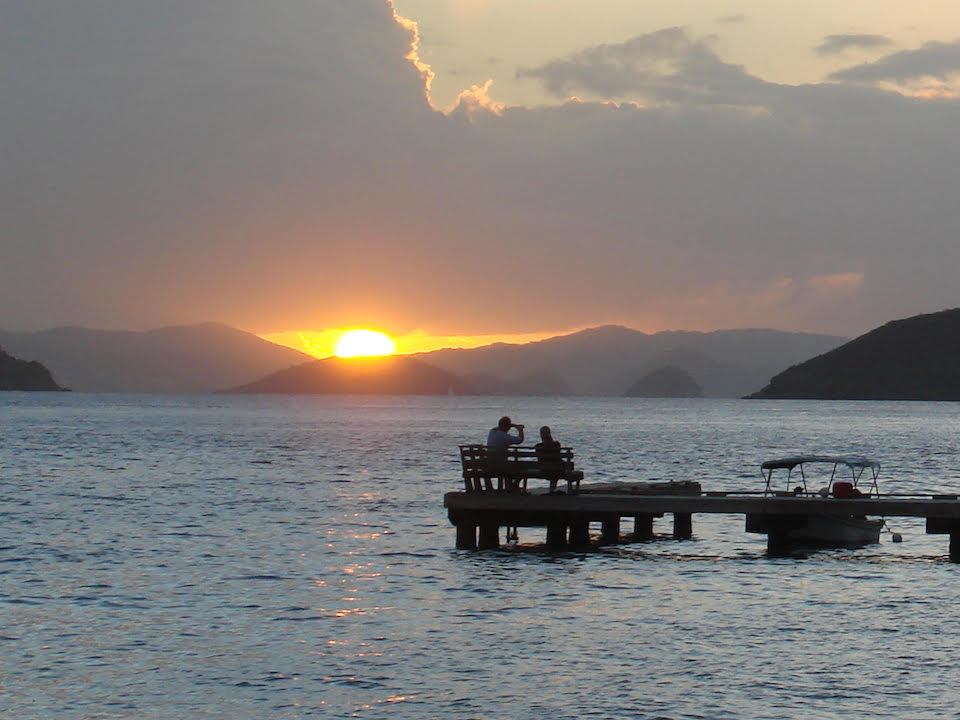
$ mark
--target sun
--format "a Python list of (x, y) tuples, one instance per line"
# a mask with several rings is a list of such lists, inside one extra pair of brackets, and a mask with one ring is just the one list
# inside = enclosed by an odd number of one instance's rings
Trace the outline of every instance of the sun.
[(395, 345), (392, 339), (384, 333), (365, 329), (352, 329), (342, 333), (337, 342), (335, 352), (336, 356), (344, 358), (392, 355), (395, 351)]

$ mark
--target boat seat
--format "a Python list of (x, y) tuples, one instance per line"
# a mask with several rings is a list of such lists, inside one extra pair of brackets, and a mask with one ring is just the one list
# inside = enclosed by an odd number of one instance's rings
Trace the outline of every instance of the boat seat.
[(853, 484), (850, 482), (842, 481), (840, 482), (834, 482), (832, 488), (832, 493), (835, 498), (854, 498), (856, 495)]

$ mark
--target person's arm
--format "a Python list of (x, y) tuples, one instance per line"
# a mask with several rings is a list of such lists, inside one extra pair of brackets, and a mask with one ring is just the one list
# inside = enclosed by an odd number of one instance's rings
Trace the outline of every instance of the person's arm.
[(524, 440), (524, 425), (519, 425), (515, 424), (514, 427), (517, 428), (519, 435), (516, 444), (521, 444)]

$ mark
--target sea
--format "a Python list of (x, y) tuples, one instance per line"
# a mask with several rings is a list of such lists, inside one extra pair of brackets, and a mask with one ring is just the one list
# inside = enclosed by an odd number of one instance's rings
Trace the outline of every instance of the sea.
[(707, 490), (761, 489), (760, 463), (768, 458), (805, 453), (866, 455), (882, 463), (881, 490), (895, 493), (960, 492), (960, 405), (950, 403), (457, 397), (167, 396), (60, 393), (2, 393), (0, 411), (0, 717), (15, 719), (507, 718), (772, 719), (960, 718), (960, 566), (949, 563), (947, 536), (926, 536), (922, 520), (890, 519), (901, 544), (885, 531), (879, 545), (767, 557), (764, 535), (745, 534), (742, 515), (694, 515), (692, 540), (672, 540), (670, 515), (655, 522), (656, 540), (573, 552), (547, 552), (542, 529), (520, 529), (519, 544), (494, 551), (458, 551), (442, 495), (462, 487), (457, 444), (482, 441), (501, 415), (508, 414), (532, 435), (546, 423), (562, 443), (573, 447), (587, 482), (696, 480)]

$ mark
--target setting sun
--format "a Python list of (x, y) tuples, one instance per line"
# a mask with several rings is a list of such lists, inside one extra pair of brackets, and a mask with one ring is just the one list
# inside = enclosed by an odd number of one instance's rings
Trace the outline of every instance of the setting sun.
[(389, 336), (382, 332), (363, 329), (352, 329), (344, 332), (338, 339), (335, 352), (336, 356), (344, 358), (392, 355), (395, 351), (395, 344)]

